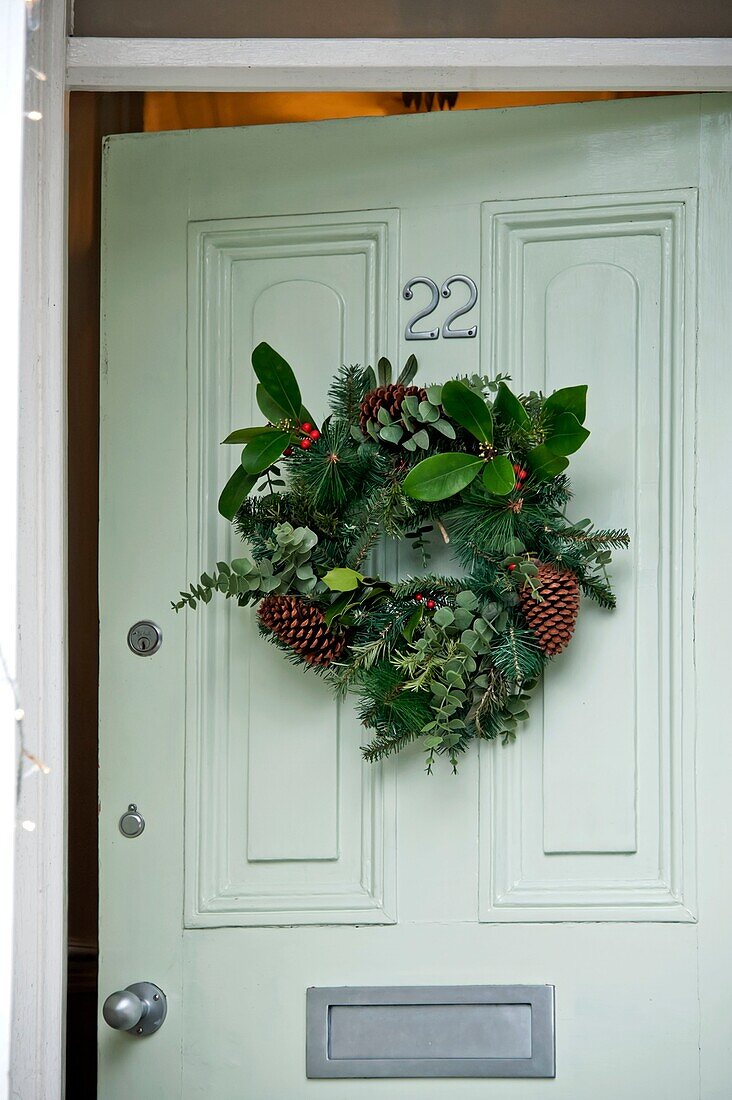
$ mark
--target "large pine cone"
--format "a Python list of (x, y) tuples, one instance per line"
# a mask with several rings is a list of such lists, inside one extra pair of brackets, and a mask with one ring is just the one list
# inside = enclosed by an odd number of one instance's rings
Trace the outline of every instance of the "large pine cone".
[(367, 423), (372, 422), (380, 426), (378, 418), (378, 412), (380, 408), (385, 407), (391, 416), (392, 421), (396, 422), (400, 420), (403, 400), (407, 396), (416, 396), (420, 402), (427, 399), (427, 394), (425, 390), (413, 385), (405, 386), (401, 384), (390, 384), (385, 386), (381, 386), (367, 393), (362, 402), (360, 408), (359, 424), (363, 433), (367, 435)]
[(321, 611), (314, 605), (290, 595), (268, 595), (260, 602), (257, 614), (262, 625), (273, 633), (284, 643), (292, 648), (303, 660), (312, 665), (327, 665), (339, 659), (346, 644), (345, 636), (331, 630), (324, 621)]
[(558, 568), (552, 564), (540, 563), (538, 567), (541, 601), (537, 601), (527, 587), (521, 591), (521, 607), (526, 620), (537, 637), (540, 648), (550, 657), (561, 652), (570, 642), (575, 628), (579, 607), (580, 588), (577, 578), (570, 570)]

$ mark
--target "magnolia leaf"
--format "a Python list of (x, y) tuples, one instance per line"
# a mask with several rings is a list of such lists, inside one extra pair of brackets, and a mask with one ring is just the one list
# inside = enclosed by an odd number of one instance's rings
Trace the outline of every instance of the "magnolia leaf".
[(302, 403), (299, 387), (291, 366), (268, 343), (262, 342), (252, 352), (252, 365), (257, 378), (272, 401), (284, 411), (284, 415), (295, 421), (299, 419)]
[(586, 411), (587, 384), (578, 386), (562, 388), (556, 391), (545, 400), (543, 407), (544, 414), (550, 418), (557, 414), (565, 412), (573, 413), (582, 425), (585, 421)]
[(240, 444), (247, 443), (258, 436), (271, 431), (271, 426), (255, 426), (234, 431), (222, 441), (222, 444)]
[(276, 424), (282, 420), (287, 418), (288, 414), (274, 401), (261, 384), (256, 385), (256, 401), (262, 413), (272, 424)]
[(403, 484), (405, 493), (415, 499), (429, 501), (437, 501), (445, 499), (463, 490), (474, 480), (483, 465), (483, 460), (479, 457), (458, 452), (448, 452), (426, 458), (410, 471)]
[(413, 635), (416, 628), (419, 624), (422, 618), (424, 609), (421, 604), (411, 615), (405, 626), (403, 627), (402, 634), (408, 642), (412, 641)]
[(562, 456), (567, 456), (577, 451), (589, 437), (590, 432), (582, 426), (575, 414), (571, 412), (562, 412), (551, 421), (550, 432), (545, 441), (546, 445), (552, 453)]
[(483, 473), (483, 484), (487, 491), (495, 495), (504, 496), (510, 492), (515, 487), (515, 473), (509, 459), (504, 455), (497, 455), (485, 465)]
[(290, 433), (271, 428), (266, 434), (261, 434), (247, 444), (242, 453), (242, 466), (248, 474), (259, 474), (268, 468), (279, 457), (290, 442)]
[(218, 504), (219, 513), (228, 520), (232, 521), (250, 491), (254, 486), (258, 478), (247, 473), (240, 465), (234, 472), (222, 491)]
[(411, 354), (408, 358), (397, 379), (397, 384), (407, 386), (411, 383), (417, 372), (418, 368), (418, 362), (415, 355)]
[(391, 363), (386, 357), (382, 357), (378, 360), (377, 367), (379, 385), (385, 387), (391, 384), (392, 378), (392, 368)]
[(350, 568), (343, 567), (332, 569), (322, 578), (325, 585), (332, 591), (347, 592), (356, 590), (365, 576)]
[(533, 474), (540, 481), (549, 480), (561, 473), (568, 467), (569, 461), (566, 457), (556, 455), (545, 445), (540, 445), (527, 454), (527, 463)]
[(498, 385), (497, 395), (493, 405), (494, 414), (506, 425), (512, 425), (518, 428), (524, 427), (530, 423), (529, 415), (520, 401), (502, 380)]
[(442, 391), (442, 405), (448, 416), (467, 430), (480, 441), (491, 444), (493, 440), (493, 425), (491, 412), (482, 397), (471, 390), (463, 383), (453, 379), (444, 385)]

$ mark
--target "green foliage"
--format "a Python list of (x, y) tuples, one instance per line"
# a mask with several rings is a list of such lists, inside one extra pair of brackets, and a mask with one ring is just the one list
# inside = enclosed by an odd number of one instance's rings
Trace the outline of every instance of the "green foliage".
[(458, 452), (435, 455), (424, 460), (409, 473), (404, 482), (404, 492), (418, 500), (433, 502), (444, 500), (464, 490), (474, 479), (483, 467), (484, 463), (482, 459), (474, 455)]
[(447, 415), (468, 431), (481, 442), (489, 444), (493, 443), (493, 418), (488, 404), (477, 394), (461, 381), (454, 380), (445, 384), (442, 389), (442, 403)]
[[(427, 396), (406, 395), (394, 416), (381, 404), (365, 438), (359, 421), (365, 395), (394, 379), (391, 363), (382, 357), (375, 367), (341, 366), (328, 391), (332, 414), (315, 431), (290, 365), (268, 344), (260, 344), (253, 353), (258, 405), (268, 423), (234, 430), (223, 442), (244, 447), (241, 463), (223, 490), (219, 507), (245, 543), (245, 552), (229, 563), (223, 561), (180, 594), (173, 607), (195, 609), (218, 593), (244, 606), (272, 593), (301, 596), (321, 611), (325, 625), (347, 639), (340, 661), (318, 670), (338, 693), (355, 692), (360, 720), (373, 738), (362, 748), (366, 760), (380, 760), (419, 740), (430, 772), (441, 755), (456, 769), (459, 757), (473, 739), (512, 741), (529, 716), (530, 698), (549, 660), (521, 610), (527, 598), (543, 600), (539, 562), (573, 571), (584, 595), (609, 608), (616, 604), (608, 573), (612, 552), (629, 546), (626, 530), (594, 528), (588, 519), (572, 523), (565, 513), (572, 496), (566, 471), (570, 458), (585, 441), (586, 386), (566, 387), (546, 397), (542, 393), (513, 394), (504, 375), (491, 380), (475, 374), (422, 388)], [(466, 576), (417, 575), (390, 582), (370, 575), (376, 550), (384, 537), (413, 545), (425, 569), (431, 542), (443, 538)], [(417, 359), (410, 355), (397, 377), (399, 384), (409, 386), (417, 374)], [(292, 662), (302, 662), (294, 650), (269, 630), (268, 637)]]
[(324, 587), (315, 574), (310, 558), (317, 541), (317, 535), (307, 527), (293, 528), (291, 524), (285, 523), (275, 527), (266, 546), (267, 552), (255, 559), (249, 556), (234, 559), (231, 563), (219, 562), (211, 573), (203, 573), (198, 584), (191, 584), (189, 590), (180, 592), (180, 600), (172, 603), (173, 610), (180, 611), (183, 607), (195, 608), (199, 602), (209, 603), (214, 593), (219, 592), (229, 598), (236, 597), (242, 606), (271, 593), (283, 594), (294, 592), (303, 595), (311, 595)]
[(219, 498), (218, 505), (219, 513), (226, 519), (232, 522), (243, 502), (256, 483), (257, 478), (248, 473), (240, 464), (234, 472), (224, 487)]
[(301, 395), (295, 375), (288, 363), (267, 342), (262, 342), (252, 352), (252, 365), (259, 382), (270, 399), (281, 411), (281, 416), (298, 423), (302, 406)]

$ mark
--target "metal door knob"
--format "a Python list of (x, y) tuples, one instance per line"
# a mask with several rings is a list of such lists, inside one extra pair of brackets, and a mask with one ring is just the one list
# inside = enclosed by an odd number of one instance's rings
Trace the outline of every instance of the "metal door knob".
[(141, 982), (130, 985), (123, 990), (112, 993), (105, 1001), (102, 1010), (104, 1020), (111, 1028), (128, 1032), (140, 1037), (152, 1035), (163, 1025), (167, 1011), (167, 1000), (162, 990), (153, 983)]

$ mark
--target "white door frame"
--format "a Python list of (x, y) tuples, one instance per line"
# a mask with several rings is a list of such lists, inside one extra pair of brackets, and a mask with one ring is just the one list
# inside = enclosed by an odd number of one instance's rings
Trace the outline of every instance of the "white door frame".
[[(26, 134), (24, 181), (22, 340), (20, 362), (19, 533), (22, 549), (19, 559), (19, 681), (26, 718), (26, 743), (50, 766), (50, 773), (27, 785), (21, 815), (38, 823), (33, 834), (21, 834), (16, 869), (15, 1021), (11, 1068), (12, 1094), (27, 1100), (56, 1100), (63, 1095), (65, 940), (65, 885), (66, 605), (65, 587), (66, 439), (65, 433), (66, 99), (69, 89), (164, 90), (565, 90), (579, 89), (712, 91), (732, 89), (732, 40), (728, 39), (336, 39), (147, 40), (66, 38), (65, 0), (47, 0), (41, 9), (38, 29), (30, 34), (28, 62), (47, 79), (30, 83), (43, 116)], [(40, 7), (40, 0), (25, 0), (28, 8)]]

